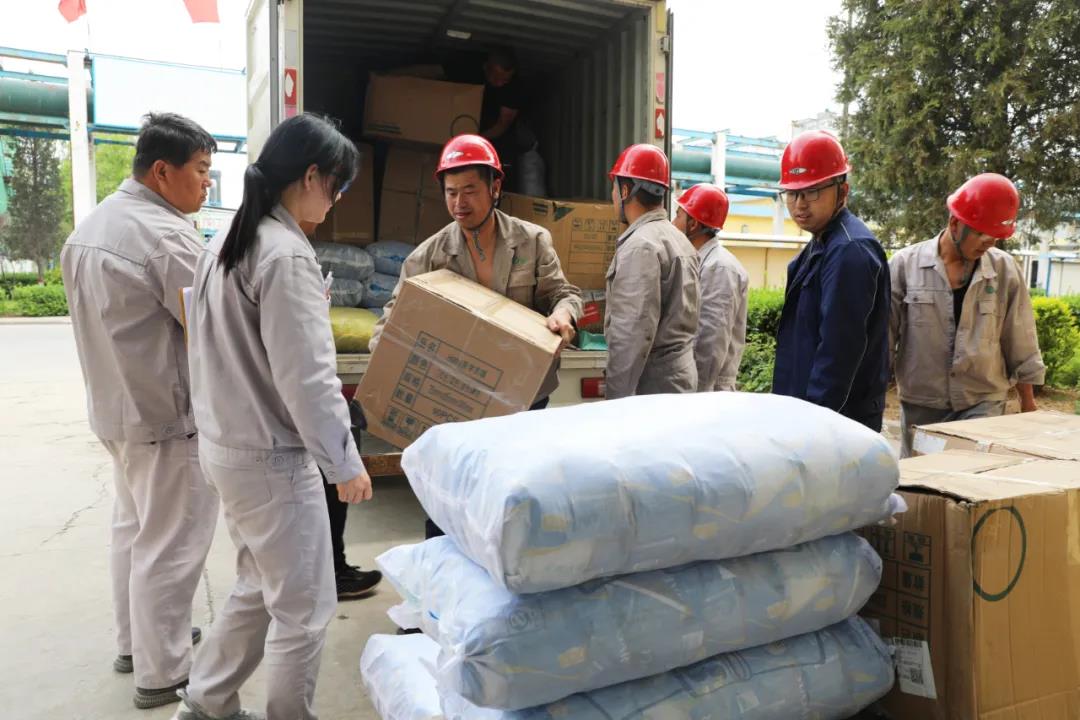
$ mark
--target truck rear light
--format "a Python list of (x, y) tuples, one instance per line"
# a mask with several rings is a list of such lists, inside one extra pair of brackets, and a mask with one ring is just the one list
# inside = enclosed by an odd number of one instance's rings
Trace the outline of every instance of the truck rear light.
[(581, 397), (584, 399), (602, 399), (605, 397), (606, 385), (605, 377), (589, 377), (581, 379)]

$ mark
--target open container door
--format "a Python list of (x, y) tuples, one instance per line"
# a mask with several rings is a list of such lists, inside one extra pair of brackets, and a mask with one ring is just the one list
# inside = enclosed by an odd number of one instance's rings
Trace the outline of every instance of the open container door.
[(247, 117), (248, 123), (247, 144), (249, 161), (254, 162), (273, 128), (284, 119), (302, 111), (301, 89), (302, 71), (302, 34), (303, 0), (251, 0), (247, 12)]

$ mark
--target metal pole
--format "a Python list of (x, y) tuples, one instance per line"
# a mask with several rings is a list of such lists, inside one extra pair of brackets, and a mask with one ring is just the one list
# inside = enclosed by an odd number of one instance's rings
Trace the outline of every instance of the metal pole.
[(74, 221), (77, 226), (89, 214), (96, 204), (96, 190), (94, 180), (92, 149), (88, 132), (86, 57), (84, 51), (70, 51), (67, 56), (68, 76), (68, 107), (70, 131), (70, 144), (72, 172), (73, 209)]
[(279, 12), (279, 0), (268, 0), (269, 52), (269, 85), (270, 107), (270, 129), (271, 131), (281, 122), (281, 112), (282, 96), (280, 87), (282, 70), (280, 61)]

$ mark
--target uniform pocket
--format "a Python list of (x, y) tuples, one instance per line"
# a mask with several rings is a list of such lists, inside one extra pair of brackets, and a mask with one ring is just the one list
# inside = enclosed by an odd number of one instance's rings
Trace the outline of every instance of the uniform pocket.
[(274, 496), (269, 476), (271, 471), (267, 468), (260, 466), (242, 468), (228, 467), (203, 459), (203, 468), (208, 478), (216, 489), (227, 511), (234, 515), (241, 516), (259, 509), (270, 503)]
[(533, 298), (535, 286), (537, 285), (537, 279), (534, 269), (511, 272), (508, 280), (507, 291), (508, 297), (523, 305), (531, 306)]
[(930, 291), (916, 291), (911, 291), (905, 296), (904, 301), (907, 312), (909, 323), (915, 325), (929, 325), (937, 322), (937, 312), (934, 293)]
[(998, 303), (994, 300), (979, 300), (978, 305), (978, 316), (975, 331), (977, 335), (978, 344), (987, 347), (1000, 346), (1000, 333), (998, 313)]

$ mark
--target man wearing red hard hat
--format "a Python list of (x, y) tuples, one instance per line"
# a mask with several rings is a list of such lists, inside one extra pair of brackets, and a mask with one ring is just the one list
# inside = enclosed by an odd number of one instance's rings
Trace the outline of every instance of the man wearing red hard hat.
[[(561, 336), (563, 347), (572, 341), (576, 333), (576, 323), (582, 312), (581, 291), (565, 279), (549, 230), (498, 211), (496, 205), (502, 190), (503, 172), (499, 157), (489, 140), (476, 135), (460, 135), (451, 139), (442, 150), (435, 174), (440, 183), (452, 222), (419, 245), (405, 260), (398, 283), (373, 332), (368, 348), (374, 352), (405, 280), (416, 275), (440, 269), (448, 269), (495, 291), (546, 316), (549, 331)], [(542, 409), (558, 384), (557, 362), (542, 385), (532, 409)], [(428, 520), (427, 537), (443, 534)]]
[(613, 203), (627, 228), (617, 240), (614, 256), (607, 272), (605, 326), (608, 355), (605, 383), (607, 399), (647, 394), (696, 392), (697, 380), (694, 347), (700, 301), (697, 254), (685, 236), (671, 224), (663, 203), (671, 182), (668, 159), (661, 149), (647, 143), (627, 147), (619, 156), (609, 174)]
[(969, 179), (946, 200), (950, 215), (947, 227), (935, 237), (899, 251), (891, 260), (892, 302), (890, 325), (890, 349), (901, 402), (902, 458), (912, 455), (912, 426), (1003, 414), (1008, 388), (1016, 384), (1023, 412), (1037, 410), (1032, 385), (1043, 383), (1045, 370), (1038, 343), (1029, 293), (1014, 259), (994, 244), (1013, 235), (1020, 202), (1019, 192), (1006, 176), (986, 172)]
[(794, 138), (782, 155), (780, 188), (789, 213), (798, 226), (814, 236), (788, 267), (787, 288), (778, 332), (773, 387), (775, 393), (797, 397), (831, 409), (876, 431), (881, 430), (888, 378), (889, 271), (884, 250), (868, 227), (846, 207), (849, 191), (847, 176), (852, 169), (838, 139), (824, 131), (807, 131)]
[(696, 336), (694, 352), (698, 376), (698, 392), (707, 392), (715, 390), (732, 391), (736, 389), (736, 380), (745, 344), (749, 280), (749, 275), (733, 254), (721, 245), (717, 233), (723, 226), (728, 214), (729, 200), (722, 189), (712, 184), (702, 183), (687, 189), (677, 200), (678, 209), (673, 223), (696, 248), (700, 263), (699, 276), (701, 297), (698, 331)]

